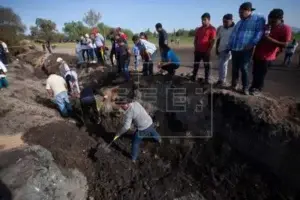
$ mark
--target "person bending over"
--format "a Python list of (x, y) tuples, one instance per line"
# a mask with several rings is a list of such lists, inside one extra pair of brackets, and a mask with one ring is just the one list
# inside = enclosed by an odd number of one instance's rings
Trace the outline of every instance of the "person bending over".
[(161, 46), (162, 54), (162, 64), (158, 66), (163, 70), (167, 71), (170, 78), (171, 80), (175, 73), (176, 69), (178, 69), (180, 65), (180, 61), (178, 57), (175, 53), (167, 44)]
[(133, 103), (130, 99), (124, 98), (116, 100), (116, 104), (119, 105), (125, 112), (124, 123), (122, 128), (118, 131), (115, 138), (120, 136), (125, 133), (130, 129), (132, 122), (133, 122), (137, 129), (136, 130), (133, 137), (132, 144), (132, 161), (134, 162), (136, 161), (138, 156), (140, 143), (141, 143), (143, 139), (148, 138), (153, 138), (156, 142), (161, 143), (161, 138), (159, 134), (155, 129), (153, 123), (153, 121), (151, 117), (147, 112), (143, 106), (139, 103), (135, 101)]

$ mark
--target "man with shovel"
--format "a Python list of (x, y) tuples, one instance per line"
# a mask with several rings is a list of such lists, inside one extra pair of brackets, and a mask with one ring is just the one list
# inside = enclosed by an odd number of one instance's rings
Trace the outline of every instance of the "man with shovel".
[(132, 144), (132, 161), (135, 163), (138, 156), (139, 150), (139, 146), (143, 139), (146, 138), (152, 138), (157, 142), (161, 144), (161, 138), (159, 134), (155, 129), (153, 124), (153, 120), (141, 104), (135, 101), (133, 103), (130, 99), (126, 98), (121, 98), (123, 99), (119, 99), (114, 102), (122, 108), (125, 112), (124, 122), (123, 126), (118, 132), (114, 139), (114, 141), (129, 130), (131, 126), (132, 122), (133, 122), (137, 129), (136, 130), (133, 137)]

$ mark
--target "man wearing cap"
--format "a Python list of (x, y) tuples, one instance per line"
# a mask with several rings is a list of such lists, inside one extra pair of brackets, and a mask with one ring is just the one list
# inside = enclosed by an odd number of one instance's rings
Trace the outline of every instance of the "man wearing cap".
[(234, 27), (233, 16), (232, 14), (225, 14), (223, 18), (223, 26), (221, 26), (217, 29), (217, 33), (216, 52), (217, 57), (218, 55), (219, 75), (219, 79), (217, 83), (218, 86), (225, 86), (226, 82), (227, 72), (228, 63), (231, 58), (231, 52), (227, 51), (226, 52), (229, 39)]
[(236, 24), (230, 37), (227, 49), (227, 51), (231, 51), (232, 55), (232, 78), (231, 85), (234, 90), (238, 89), (237, 88), (237, 82), (239, 78), (239, 70), (242, 74), (242, 78), (243, 94), (248, 95), (249, 93), (248, 89), (249, 81), (248, 73), (251, 60), (254, 48), (258, 43), (262, 37), (264, 32), (265, 21), (264, 17), (256, 14), (253, 14), (254, 8), (252, 8), (252, 4), (249, 2), (245, 2), (240, 6), (239, 11), (239, 15), (241, 20)]
[(261, 41), (257, 44), (253, 58), (253, 77), (252, 84), (250, 90), (251, 94), (258, 95), (262, 91), (264, 84), (264, 80), (267, 73), (267, 69), (270, 64), (270, 62), (275, 60), (277, 54), (281, 49), (286, 47), (289, 43), (292, 37), (292, 31), (291, 27), (283, 23), (283, 19), (284, 13), (282, 9), (273, 9), (268, 16), (268, 23), (265, 27), (265, 33)]
[(124, 124), (122, 128), (117, 133), (115, 138), (118, 137), (126, 132), (130, 129), (132, 122), (133, 122), (137, 129), (134, 134), (134, 136), (132, 142), (132, 161), (135, 162), (138, 156), (139, 150), (139, 146), (143, 139), (146, 138), (153, 138), (156, 142), (161, 143), (161, 138), (159, 134), (157, 132), (154, 127), (152, 118), (151, 117), (144, 108), (141, 104), (135, 101), (133, 103), (130, 99), (125, 98), (121, 99), (117, 99), (116, 104), (120, 106), (125, 112), (124, 120)]
[[(157, 23), (155, 26), (156, 30), (158, 33), (158, 42), (160, 50), (161, 55), (162, 53), (162, 48), (164, 45), (168, 45), (168, 35), (166, 31), (164, 30), (161, 23)], [(163, 58), (163, 56), (160, 57)]]
[(205, 74), (205, 83), (209, 83), (210, 67), (210, 56), (212, 48), (213, 48), (216, 36), (216, 31), (215, 27), (210, 24), (210, 15), (209, 13), (205, 13), (201, 16), (202, 22), (202, 26), (196, 29), (196, 31), (194, 41), (194, 45), (195, 49), (194, 54), (194, 65), (193, 74), (191, 78), (192, 81), (195, 81), (196, 79), (200, 63), (202, 61), (204, 62)]

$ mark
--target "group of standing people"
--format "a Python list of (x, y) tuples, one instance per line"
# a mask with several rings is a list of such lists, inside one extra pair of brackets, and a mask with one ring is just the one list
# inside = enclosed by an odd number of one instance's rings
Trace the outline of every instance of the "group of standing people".
[(81, 36), (80, 40), (77, 40), (76, 49), (76, 54), (79, 61), (79, 63), (87, 62), (92, 63), (97, 63), (101, 65), (105, 64), (104, 58), (105, 44), (105, 38), (98, 32), (94, 31), (91, 35), (87, 34), (83, 36)]
[[(194, 66), (192, 80), (195, 81), (199, 66), (200, 61), (204, 61), (205, 75), (205, 82), (208, 83), (210, 74), (210, 61), (211, 51), (216, 41), (216, 54), (218, 55), (219, 77), (217, 85), (226, 85), (227, 68), (229, 60), (232, 59), (232, 72), (231, 87), (236, 91), (240, 72), (242, 76), (242, 92), (246, 95), (250, 94), (257, 95), (262, 91), (264, 84), (264, 80), (271, 62), (275, 60), (279, 52), (288, 47), (292, 38), (292, 28), (285, 24), (283, 19), (284, 13), (282, 9), (274, 9), (269, 13), (267, 25), (264, 17), (253, 13), (254, 9), (249, 1), (240, 5), (239, 12), (240, 20), (234, 25), (232, 14), (226, 14), (223, 18), (223, 25), (217, 29), (210, 24), (210, 14), (205, 12), (202, 16), (202, 26), (197, 29), (194, 42), (195, 47)], [(249, 83), (249, 67), (253, 60), (253, 77), (252, 84)]]

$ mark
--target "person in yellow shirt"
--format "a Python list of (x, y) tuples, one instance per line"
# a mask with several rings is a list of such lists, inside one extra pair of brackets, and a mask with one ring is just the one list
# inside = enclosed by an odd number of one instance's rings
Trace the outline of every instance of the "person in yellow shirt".
[(68, 95), (67, 84), (64, 78), (51, 72), (44, 68), (43, 67), (44, 72), (48, 75), (48, 78), (46, 82), (46, 89), (50, 97), (55, 99), (55, 102), (60, 112), (63, 117), (67, 117), (71, 115), (72, 115), (72, 108)]

